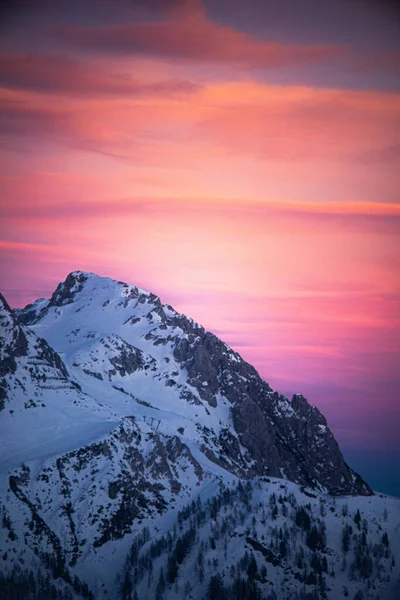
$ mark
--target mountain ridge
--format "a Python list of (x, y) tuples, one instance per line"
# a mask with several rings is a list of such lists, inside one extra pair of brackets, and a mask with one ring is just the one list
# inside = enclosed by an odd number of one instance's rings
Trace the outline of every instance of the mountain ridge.
[[(0, 513), (5, 534), (1, 546), (5, 575), (0, 584), (18, 590), (33, 569), (35, 586), (42, 586), (41, 598), (147, 599), (193, 598), (199, 600), (237, 597), (276, 600), (273, 589), (281, 589), (279, 598), (308, 599), (308, 586), (318, 585), (322, 597), (343, 598), (343, 585), (350, 590), (367, 589), (366, 572), (380, 591), (395, 577), (394, 555), (400, 559), (400, 548), (391, 537), (390, 553), (381, 533), (400, 528), (399, 502), (377, 495), (345, 462), (323, 415), (299, 393), (290, 400), (272, 389), (240, 355), (196, 322), (163, 303), (156, 295), (125, 283), (74, 270), (50, 297), (14, 311), (0, 298), (0, 435), (4, 446), (0, 461)], [(340, 540), (353, 527), (351, 547), (355, 562), (343, 567), (341, 576), (318, 571), (329, 557), (340, 562), (343, 551)], [(374, 551), (380, 557), (375, 566), (369, 564)], [(210, 580), (204, 569), (205, 556), (209, 562)], [(330, 596), (326, 596), (325, 578), (329, 578)], [(17, 598), (36, 599), (29, 592)], [(214, 585), (219, 595), (209, 596)]]

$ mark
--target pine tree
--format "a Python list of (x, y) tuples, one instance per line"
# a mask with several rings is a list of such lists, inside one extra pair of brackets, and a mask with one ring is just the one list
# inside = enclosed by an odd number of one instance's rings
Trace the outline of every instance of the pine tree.
[(176, 560), (174, 555), (170, 555), (168, 558), (167, 575), (169, 583), (173, 584), (174, 583), (178, 573), (178, 568)]
[(160, 574), (156, 590), (156, 597), (155, 595), (156, 600), (162, 600), (163, 594), (165, 590), (166, 586), (166, 584), (164, 576), (163, 568), (161, 568), (160, 573)]
[(328, 571), (328, 565), (326, 556), (323, 556), (321, 563), (321, 567), (323, 572), (327, 573)]
[(251, 557), (249, 563), (247, 567), (247, 574), (250, 581), (254, 580), (257, 574), (258, 569), (257, 568), (257, 563), (253, 554), (252, 552)]
[(304, 507), (300, 507), (298, 510), (297, 508), (295, 520), (297, 526), (302, 528), (303, 530), (307, 531), (309, 530), (311, 526), (311, 522), (310, 517), (306, 510), (305, 511)]
[(121, 591), (121, 594), (122, 600), (130, 600), (132, 591), (132, 586), (131, 577), (129, 571), (125, 571), (125, 573)]
[(307, 536), (306, 543), (309, 548), (314, 552), (317, 548), (319, 544), (319, 534), (317, 529), (314, 525), (310, 530)]
[(363, 531), (361, 537), (361, 544), (364, 546), (366, 546), (367, 543), (365, 531)]
[(361, 515), (359, 510), (358, 508), (354, 517), (354, 521), (358, 528), (360, 529)]
[(208, 600), (224, 600), (226, 597), (221, 577), (219, 573), (211, 578), (209, 583), (207, 596)]
[(347, 553), (350, 547), (350, 536), (352, 533), (352, 527), (346, 524), (344, 527), (342, 534), (342, 548), (345, 553)]

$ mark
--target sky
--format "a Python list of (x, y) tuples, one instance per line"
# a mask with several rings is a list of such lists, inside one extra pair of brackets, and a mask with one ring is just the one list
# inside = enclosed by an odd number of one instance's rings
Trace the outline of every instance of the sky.
[(271, 386), (285, 394), (302, 393), (325, 414), (348, 462), (380, 491), (400, 495), (400, 204), (399, 200), (400, 116), (400, 14), (395, 2), (380, 0), (140, 0), (40, 0), (7, 2), (0, 4), (0, 288), (14, 308), (48, 296), (70, 271), (80, 269), (122, 280), (153, 292), (218, 335), (258, 369)]

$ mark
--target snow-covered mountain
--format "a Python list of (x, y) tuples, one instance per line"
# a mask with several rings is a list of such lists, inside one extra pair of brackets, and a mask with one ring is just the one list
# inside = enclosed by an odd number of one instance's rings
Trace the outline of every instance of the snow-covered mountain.
[(50, 300), (41, 299), (21, 310), (12, 310), (0, 295), (0, 499), (3, 566), (0, 582), (0, 598), (163, 598), (282, 598), (339, 598), (362, 590), (367, 598), (389, 597), (398, 576), (395, 554), (400, 559), (400, 501), (374, 494), (368, 485), (346, 464), (324, 417), (299, 394), (290, 400), (275, 391), (236, 352), (191, 319), (162, 304), (158, 296), (124, 283), (76, 270), (58, 286)]

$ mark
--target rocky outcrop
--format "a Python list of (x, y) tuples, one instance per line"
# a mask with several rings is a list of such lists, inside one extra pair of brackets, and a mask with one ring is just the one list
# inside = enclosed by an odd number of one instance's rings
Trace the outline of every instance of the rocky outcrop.
[(117, 372), (123, 377), (127, 374), (131, 374), (144, 366), (145, 362), (143, 358), (143, 353), (138, 349), (124, 342), (123, 342), (117, 346), (118, 354), (114, 356), (110, 357), (110, 362), (113, 366), (116, 372)]
[(324, 418), (315, 406), (311, 406), (303, 396), (294, 396), (291, 402), (282, 395), (269, 393), (266, 397), (247, 397), (235, 405), (232, 412), (235, 427), (242, 445), (248, 449), (250, 454), (255, 460), (253, 468), (256, 475), (268, 474), (277, 477), (286, 477), (295, 482), (313, 486), (323, 486), (333, 495), (353, 493), (371, 494), (372, 491), (362, 478), (351, 470), (345, 462), (338, 445)]
[(87, 280), (87, 274), (77, 271), (69, 274), (64, 282), (60, 283), (53, 294), (48, 305), (48, 308), (55, 306), (61, 306), (72, 303), (76, 295), (82, 290), (84, 282)]
[(26, 355), (28, 351), (28, 342), (12, 311), (4, 297), (0, 293), (0, 412), (4, 410), (9, 388), (7, 377), (14, 374), (17, 369), (17, 358)]
[(7, 372), (14, 372), (16, 367), (15, 362), (15, 358), (27, 355), (28, 343), (26, 337), (20, 326), (18, 325), (17, 320), (4, 297), (0, 293), (0, 376), (4, 376)]
[[(5, 408), (7, 400), (12, 401), (17, 394), (16, 390), (26, 396), (24, 404), (26, 408), (41, 406), (40, 393), (42, 389), (79, 389), (79, 384), (70, 379), (68, 371), (59, 354), (42, 338), (36, 336), (33, 332), (22, 325), (14, 314), (4, 298), (0, 294), (0, 411)], [(33, 397), (26, 392), (26, 384), (30, 380), (34, 385)]]

